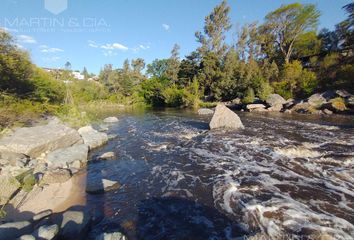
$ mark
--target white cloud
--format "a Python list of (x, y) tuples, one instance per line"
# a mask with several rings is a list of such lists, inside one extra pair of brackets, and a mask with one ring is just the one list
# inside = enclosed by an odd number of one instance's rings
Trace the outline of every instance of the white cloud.
[(98, 48), (99, 47), (96, 43), (96, 42), (89, 40), (88, 43), (89, 46), (93, 48)]
[(33, 37), (26, 35), (19, 35), (18, 38), (19, 42), (33, 44), (37, 43), (37, 42)]
[(147, 45), (141, 44), (140, 43), (137, 47), (133, 48), (132, 49), (134, 53), (136, 53), (142, 50), (146, 50), (150, 49), (150, 45), (146, 44)]
[(62, 52), (65, 50), (58, 48), (53, 48), (49, 47), (46, 45), (41, 45), (40, 48), (41, 48), (41, 52), (44, 53), (53, 53)]
[(162, 23), (162, 27), (167, 31), (170, 30), (170, 25), (164, 23), (163, 25)]
[(119, 43), (115, 43), (111, 44), (106, 44), (99, 47), (106, 50), (114, 50), (116, 49), (125, 51), (129, 49), (129, 48)]

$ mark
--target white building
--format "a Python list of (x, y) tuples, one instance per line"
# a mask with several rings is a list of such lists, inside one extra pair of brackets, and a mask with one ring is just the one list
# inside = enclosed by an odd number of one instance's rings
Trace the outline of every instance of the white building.
[(84, 80), (85, 78), (86, 77), (79, 72), (72, 72), (73, 77), (78, 80)]

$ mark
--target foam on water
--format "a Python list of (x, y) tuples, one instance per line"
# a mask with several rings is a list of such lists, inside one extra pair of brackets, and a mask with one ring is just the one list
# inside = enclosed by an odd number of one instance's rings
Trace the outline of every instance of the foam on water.
[[(214, 208), (242, 227), (249, 236), (264, 236), (268, 239), (285, 239), (316, 238), (322, 235), (327, 235), (337, 239), (354, 239), (354, 129), (330, 125), (258, 115), (240, 115), (247, 129), (238, 131), (206, 131), (207, 120), (189, 117), (158, 115), (151, 114), (142, 119), (129, 118), (121, 120), (119, 124), (127, 123), (118, 140), (117, 148), (125, 159), (135, 163), (141, 158), (145, 159), (143, 171), (144, 175), (138, 170), (134, 179), (145, 177), (144, 181), (140, 181), (139, 191), (148, 192), (147, 197), (177, 197), (190, 200)], [(218, 228), (216, 222), (202, 214), (187, 217), (194, 224), (204, 226), (211, 229)], [(222, 226), (223, 236), (212, 235), (210, 239), (235, 239), (235, 232), (232, 226)], [(136, 201), (137, 196), (141, 196), (143, 192), (138, 192), (129, 197), (128, 201)], [(122, 137), (128, 131), (127, 138)]]

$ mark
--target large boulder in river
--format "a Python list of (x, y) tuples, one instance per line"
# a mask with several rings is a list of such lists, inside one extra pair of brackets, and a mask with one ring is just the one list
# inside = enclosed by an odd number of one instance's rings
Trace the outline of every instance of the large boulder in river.
[(272, 107), (281, 105), (281, 106), (287, 102), (284, 98), (277, 94), (270, 94), (266, 101), (267, 105), (268, 104)]
[(70, 167), (73, 163), (77, 161), (81, 163), (87, 162), (88, 152), (88, 146), (84, 144), (79, 144), (81, 145), (76, 145), (66, 148), (56, 150), (48, 154), (46, 159), (49, 166), (49, 167), (56, 168), (65, 168)]
[(43, 153), (47, 151), (54, 151), (54, 150), (71, 146), (77, 143), (82, 143), (82, 140), (80, 136), (77, 131), (62, 124), (57, 121), (53, 121), (48, 124), (43, 126), (39, 126), (26, 128), (21, 128), (17, 129), (14, 133), (1, 139), (0, 142), (0, 152), (12, 152), (24, 154), (29, 156), (35, 158), (39, 156)]
[(20, 187), (21, 186), (17, 179), (11, 176), (1, 175), (0, 176), (0, 205), (1, 205), (5, 204)]
[(222, 104), (218, 104), (215, 110), (215, 112), (210, 123), (209, 122), (210, 129), (224, 128), (235, 129), (243, 129), (244, 127), (240, 119), (237, 114), (232, 111)]
[(85, 144), (89, 146), (90, 149), (93, 149), (101, 146), (108, 142), (108, 135), (105, 133), (99, 132), (90, 126), (85, 126), (87, 127), (83, 127), (78, 130), (79, 133), (83, 139)]

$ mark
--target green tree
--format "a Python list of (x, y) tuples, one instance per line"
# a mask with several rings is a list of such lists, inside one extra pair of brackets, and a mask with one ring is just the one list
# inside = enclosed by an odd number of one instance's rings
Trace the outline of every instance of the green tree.
[(141, 58), (138, 58), (134, 60), (133, 59), (131, 65), (133, 69), (133, 72), (140, 75), (142, 71), (145, 67), (145, 60)]
[(282, 57), (283, 61), (287, 64), (293, 56), (294, 46), (301, 35), (309, 31), (314, 31), (318, 25), (318, 21), (320, 14), (315, 5), (310, 4), (292, 3), (294, 4), (284, 5), (272, 12), (267, 15), (265, 23), (262, 25), (261, 29), (263, 34), (269, 35), (268, 39), (271, 39)]
[(179, 82), (178, 80), (178, 85), (184, 87), (185, 87), (191, 83), (196, 77), (197, 76), (200, 69), (200, 56), (198, 52), (194, 51), (184, 59), (181, 62), (178, 74)]
[(147, 65), (147, 74), (153, 77), (160, 78), (167, 78), (166, 75), (166, 70), (167, 72), (169, 62), (168, 59), (164, 59), (160, 60), (159, 59), (155, 59), (152, 63)]
[(180, 67), (180, 61), (179, 56), (180, 46), (177, 44), (175, 44), (171, 52), (171, 56), (168, 60), (168, 65), (166, 71), (166, 77), (171, 80), (173, 84), (176, 84), (178, 81), (178, 75)]
[(197, 40), (201, 45), (198, 49), (199, 55), (200, 53), (202, 59), (201, 68), (201, 73), (198, 79), (203, 79), (202, 83), (205, 90), (205, 94), (210, 95), (214, 97), (216, 88), (211, 86), (217, 86), (219, 81), (222, 79), (222, 61), (226, 54), (228, 46), (225, 42), (226, 33), (230, 30), (231, 26), (229, 15), (230, 9), (225, 0), (221, 4), (215, 7), (211, 14), (210, 14), (205, 18), (204, 35), (200, 32), (196, 32), (196, 36)]
[(89, 77), (90, 76), (86, 68), (85, 66), (82, 72), (83, 77), (84, 75), (84, 77), (86, 81)]

